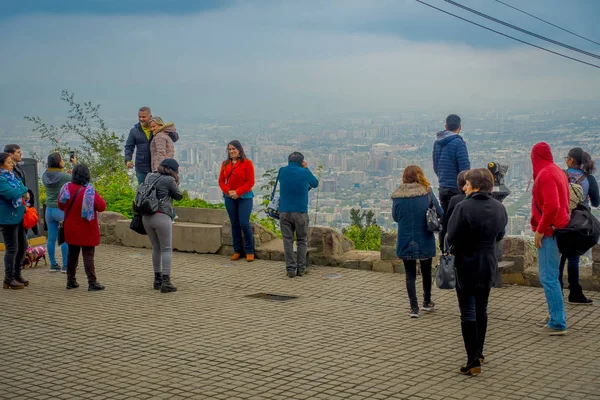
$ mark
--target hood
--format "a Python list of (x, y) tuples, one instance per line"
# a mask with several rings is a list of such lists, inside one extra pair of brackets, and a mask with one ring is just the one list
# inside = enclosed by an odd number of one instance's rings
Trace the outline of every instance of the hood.
[(533, 169), (533, 176), (534, 178), (539, 174), (541, 170), (549, 165), (554, 164), (552, 153), (549, 144), (545, 142), (539, 142), (533, 146), (531, 153), (531, 158)]
[(437, 136), (436, 143), (440, 144), (442, 147), (445, 146), (453, 140), (458, 139), (462, 140), (462, 137), (457, 133), (446, 130), (437, 133)]
[(48, 170), (43, 173), (42, 178), (42, 183), (46, 186), (52, 187), (58, 185), (63, 175), (63, 171), (61, 170)]
[(176, 130), (175, 126), (173, 122), (169, 122), (167, 123), (161, 127), (159, 129), (157, 133), (162, 132), (169, 133), (176, 132)]
[(416, 183), (401, 184), (393, 193), (391, 197), (392, 199), (399, 198), (407, 198), (418, 197), (423, 196), (428, 194), (428, 188), (419, 183), (414, 182)]

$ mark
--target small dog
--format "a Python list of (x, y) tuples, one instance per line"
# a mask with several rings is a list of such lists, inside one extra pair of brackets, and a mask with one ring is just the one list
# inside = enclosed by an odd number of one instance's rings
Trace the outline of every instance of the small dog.
[(23, 268), (36, 268), (40, 260), (44, 260), (45, 265), (47, 265), (46, 254), (46, 249), (42, 246), (30, 246), (26, 251), (25, 259), (23, 264)]

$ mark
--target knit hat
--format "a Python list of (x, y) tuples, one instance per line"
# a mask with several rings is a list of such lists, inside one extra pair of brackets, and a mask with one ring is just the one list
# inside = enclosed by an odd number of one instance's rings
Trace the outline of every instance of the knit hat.
[(178, 173), (179, 164), (178, 163), (175, 159), (170, 158), (166, 158), (159, 164), (162, 166), (169, 168), (177, 173)]

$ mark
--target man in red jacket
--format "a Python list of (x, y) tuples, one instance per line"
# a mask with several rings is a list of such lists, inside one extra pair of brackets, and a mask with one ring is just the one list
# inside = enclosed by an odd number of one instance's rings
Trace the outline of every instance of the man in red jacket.
[(569, 194), (568, 183), (565, 173), (554, 162), (550, 146), (544, 142), (539, 142), (533, 146), (531, 155), (534, 183), (533, 188), (531, 225), (535, 235), (535, 243), (538, 253), (539, 279), (543, 287), (548, 306), (550, 316), (547, 324), (541, 329), (540, 333), (554, 336), (567, 334), (566, 317), (562, 292), (558, 279), (560, 258), (560, 254), (554, 234), (554, 229), (565, 227), (569, 221)]

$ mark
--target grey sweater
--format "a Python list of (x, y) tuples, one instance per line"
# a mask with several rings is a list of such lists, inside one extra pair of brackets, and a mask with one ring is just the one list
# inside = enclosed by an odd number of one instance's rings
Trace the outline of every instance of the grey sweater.
[(173, 218), (174, 214), (173, 205), (173, 200), (181, 200), (183, 196), (176, 183), (175, 178), (169, 175), (162, 175), (158, 173), (151, 173), (146, 176), (145, 183), (151, 184), (157, 180), (160, 179), (155, 186), (158, 199), (160, 200), (159, 211)]

